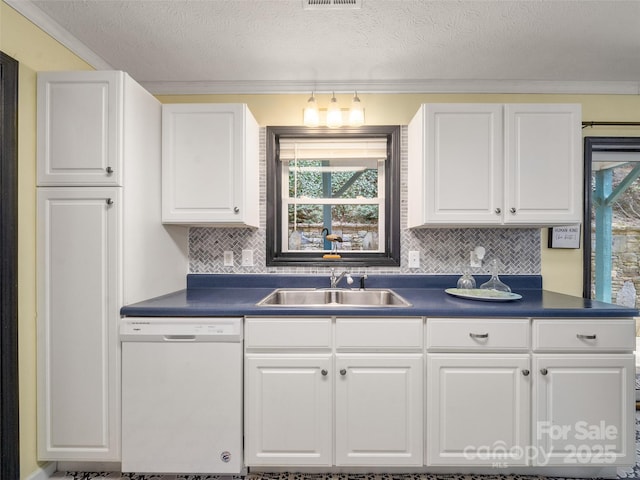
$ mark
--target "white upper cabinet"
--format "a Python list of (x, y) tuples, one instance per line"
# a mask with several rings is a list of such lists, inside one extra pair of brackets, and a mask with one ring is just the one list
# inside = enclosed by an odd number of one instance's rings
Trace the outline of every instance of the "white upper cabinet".
[(162, 201), (163, 223), (218, 225), (259, 227), (259, 183), (258, 158), (259, 126), (246, 105), (242, 104), (163, 104)]
[(409, 125), (408, 227), (438, 226), (561, 225), (581, 222), (582, 208), (581, 110), (579, 104), (424, 104)]
[(39, 186), (105, 185), (112, 186), (122, 185), (122, 155), (119, 147), (122, 125), (122, 112), (124, 72), (115, 71), (87, 72), (44, 72), (38, 74), (38, 120), (38, 166), (37, 181)]
[(497, 104), (429, 104), (422, 107), (409, 125), (409, 227), (415, 227), (430, 223), (441, 224), (496, 223), (495, 207), (503, 203), (502, 133), (503, 129), (502, 106)]
[(505, 109), (505, 185), (506, 199), (504, 217), (504, 222), (511, 224), (557, 224), (578, 223), (582, 221), (582, 198), (583, 166), (581, 144), (581, 107), (575, 104), (506, 104)]

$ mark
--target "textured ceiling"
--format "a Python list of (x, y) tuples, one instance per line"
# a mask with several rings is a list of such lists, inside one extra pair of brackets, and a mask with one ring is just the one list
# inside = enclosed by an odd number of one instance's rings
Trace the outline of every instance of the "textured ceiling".
[[(71, 34), (72, 43), (77, 41), (96, 55), (98, 68), (108, 67), (127, 71), (136, 79), (166, 92), (197, 86), (202, 90), (240, 92), (325, 90), (330, 86), (372, 91), (391, 90), (395, 84), (399, 91), (435, 86), (482, 84), (482, 80), (512, 87), (524, 82), (622, 82), (629, 88), (640, 86), (640, 1), (546, 0), (507, 1), (363, 0), (360, 9), (303, 10), (303, 0), (128, 0), (3, 0), (27, 16), (39, 16)], [(20, 9), (29, 5), (31, 15)]]

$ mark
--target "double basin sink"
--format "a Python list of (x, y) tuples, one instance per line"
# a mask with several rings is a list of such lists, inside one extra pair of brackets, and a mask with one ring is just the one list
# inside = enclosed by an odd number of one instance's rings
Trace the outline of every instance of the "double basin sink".
[(364, 290), (336, 289), (326, 289), (284, 288), (275, 290), (259, 302), (256, 306), (287, 306), (310, 307), (410, 307), (410, 303), (390, 289), (368, 289)]

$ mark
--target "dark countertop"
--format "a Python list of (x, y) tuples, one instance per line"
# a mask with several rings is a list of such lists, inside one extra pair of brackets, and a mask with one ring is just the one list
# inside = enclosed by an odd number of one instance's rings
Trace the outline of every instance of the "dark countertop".
[[(178, 317), (209, 316), (219, 317), (238, 316), (379, 316), (482, 317), (630, 317), (638, 315), (638, 310), (602, 302), (541, 290), (542, 281), (540, 276), (500, 276), (501, 280), (512, 288), (513, 292), (522, 295), (522, 299), (505, 302), (490, 302), (458, 298), (445, 293), (444, 288), (455, 287), (458, 276), (394, 275), (370, 275), (366, 282), (366, 288), (391, 288), (411, 303), (412, 307), (314, 307), (256, 306), (259, 301), (277, 288), (302, 288), (306, 287), (327, 288), (329, 282), (327, 276), (265, 275), (192, 275), (187, 276), (187, 289), (175, 292), (123, 307), (120, 314), (124, 316), (174, 316)], [(475, 276), (478, 285), (488, 280), (489, 276)], [(354, 286), (358, 285), (360, 275), (354, 274)], [(338, 286), (345, 287), (346, 283), (343, 279)]]

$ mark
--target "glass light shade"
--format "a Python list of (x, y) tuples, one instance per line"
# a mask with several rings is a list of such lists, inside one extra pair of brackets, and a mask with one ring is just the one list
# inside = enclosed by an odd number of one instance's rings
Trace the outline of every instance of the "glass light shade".
[(319, 124), (319, 111), (313, 94), (309, 99), (306, 106), (304, 110), (303, 121), (305, 126), (312, 127), (317, 127)]
[(356, 93), (353, 98), (349, 116), (349, 124), (352, 126), (360, 126), (364, 124), (364, 113), (362, 105), (360, 100)]
[(330, 104), (327, 110), (327, 127), (333, 128), (342, 127), (342, 113), (339, 107), (336, 99), (334, 95), (331, 99)]

